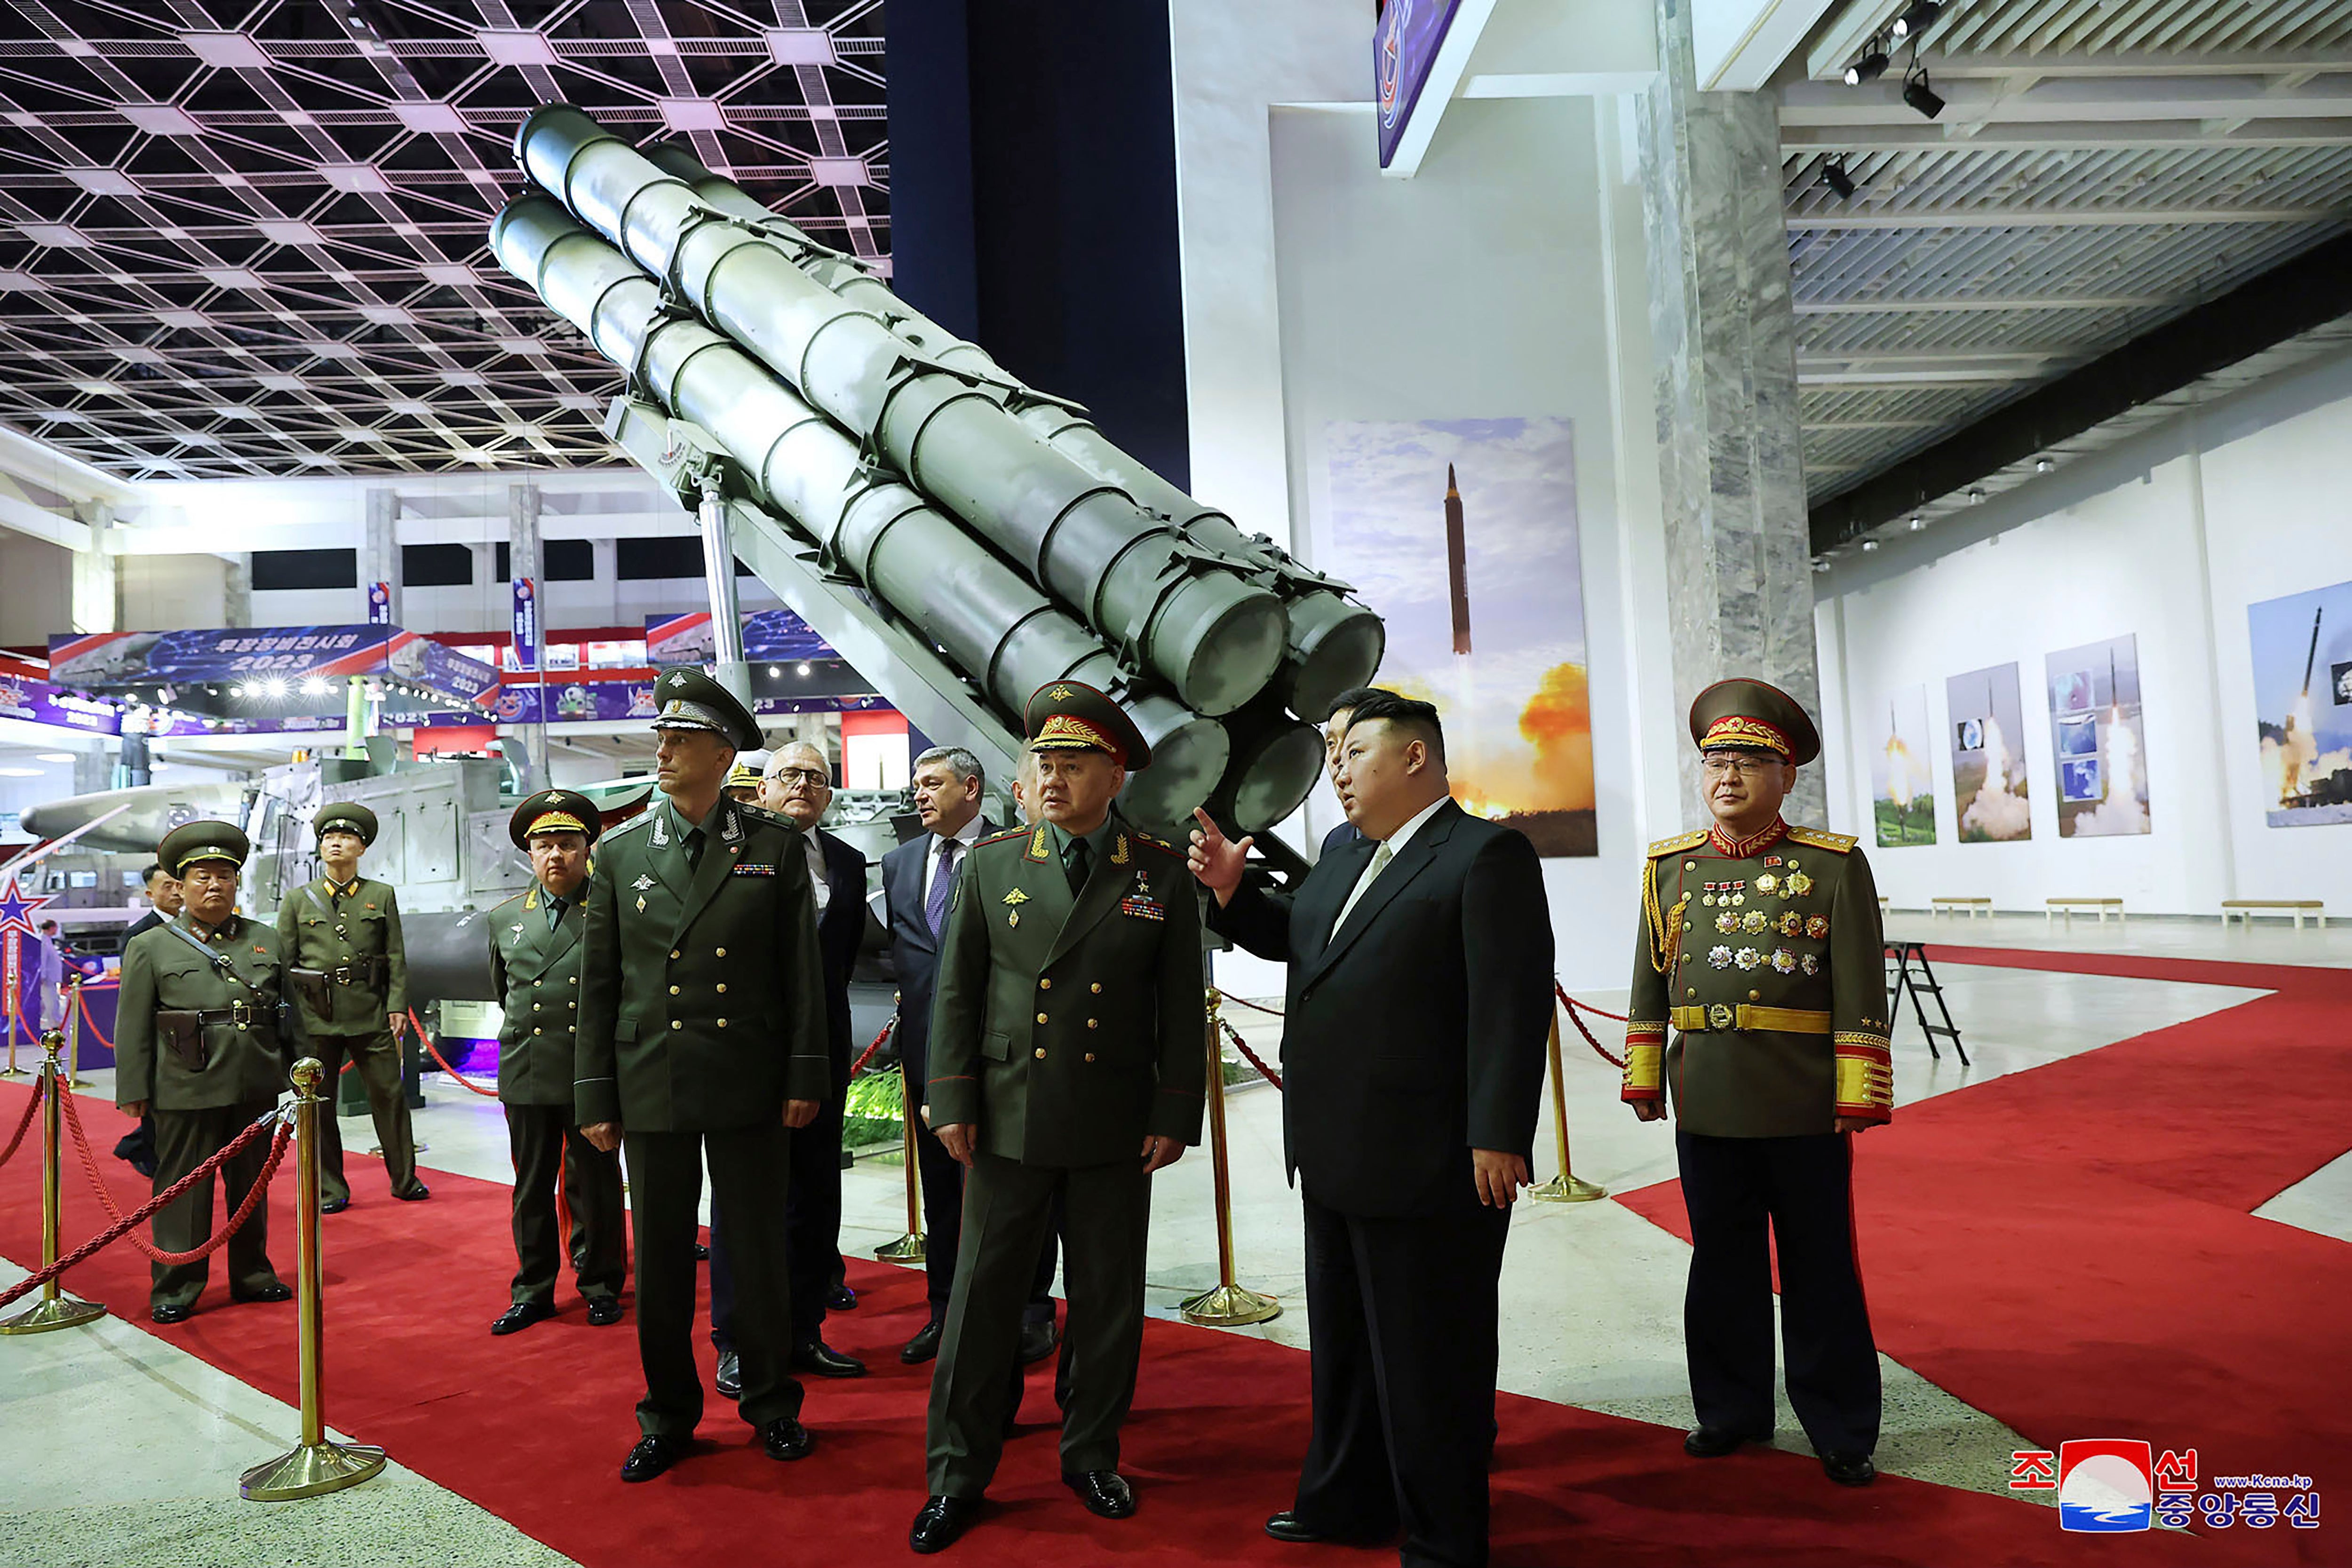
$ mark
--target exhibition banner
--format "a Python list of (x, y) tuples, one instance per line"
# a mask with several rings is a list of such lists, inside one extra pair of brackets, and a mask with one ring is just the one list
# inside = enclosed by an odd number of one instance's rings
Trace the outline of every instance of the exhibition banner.
[(1376, 24), (1373, 58), (1378, 122), (1380, 167), (1389, 168), (1420, 99), (1443, 42), (1458, 12), (1460, 0), (1388, 0)]
[(2250, 605), (2250, 643), (2267, 826), (2277, 827), (2352, 823), (2352, 582)]
[(52, 637), (49, 640), (50, 681), (58, 686), (92, 690), (195, 686), (255, 678), (287, 679), (379, 676), (424, 688), (435, 695), (462, 704), (478, 702), (500, 684), (498, 670), (419, 634), (387, 626), (330, 625), (285, 627), (226, 627), (163, 632), (116, 632)]
[(121, 732), (121, 714), (113, 704), (73, 696), (50, 683), (15, 675), (0, 677), (0, 716), (100, 734), (113, 734)]
[(1884, 705), (1884, 731), (1873, 740), (1868, 763), (1873, 787), (1876, 846), (1880, 847), (1934, 845), (1937, 837), (1932, 775), (1932, 753), (1927, 689), (1923, 683), (1895, 691)]
[(540, 668), (540, 617), (536, 581), (529, 576), (517, 576), (512, 581), (512, 603), (511, 631), (516, 670), (526, 673), (536, 672)]
[(388, 626), (392, 623), (391, 602), (391, 584), (386, 581), (377, 581), (369, 584), (368, 605), (368, 623), (372, 626)]
[(1951, 726), (1952, 764), (1959, 843), (2030, 840), (2032, 830), (2018, 666), (2013, 662), (1947, 679), (1948, 717)]
[(2045, 656), (2057, 782), (2060, 834), (2066, 837), (2147, 834), (2150, 830), (2145, 736), (2135, 634)]
[[(742, 630), (746, 661), (776, 663), (838, 659), (840, 656), (794, 612), (784, 607), (743, 616)], [(656, 667), (692, 664), (708, 665), (716, 660), (716, 641), (710, 612), (646, 617), (646, 662)]]

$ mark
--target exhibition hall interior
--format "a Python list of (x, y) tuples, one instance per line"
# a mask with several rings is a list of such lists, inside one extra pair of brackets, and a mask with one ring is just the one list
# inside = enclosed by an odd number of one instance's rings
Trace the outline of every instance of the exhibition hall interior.
[(0, 1563), (254, 1565), (869, 1563), (1584, 1564), (2317, 1563), (2352, 1560), (2352, 0), (5, 0), (0, 65)]

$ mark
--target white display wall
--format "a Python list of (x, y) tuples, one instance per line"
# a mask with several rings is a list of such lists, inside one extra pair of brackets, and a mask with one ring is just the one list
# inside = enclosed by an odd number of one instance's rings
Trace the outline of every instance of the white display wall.
[[(2264, 383), (1844, 566), (1826, 579), (1817, 615), (1829, 721), (1833, 826), (1873, 841), (1869, 751), (1884, 738), (1889, 699), (1913, 685), (1927, 687), (1937, 843), (1871, 850), (1879, 887), (1900, 908), (1925, 908), (1935, 895), (1989, 895), (2001, 910), (2040, 910), (2049, 896), (2119, 896), (2137, 912), (2215, 915), (2223, 898), (2323, 898), (2342, 909), (2352, 900), (2352, 826), (2268, 826), (2247, 622), (2248, 604), (2352, 580), (2352, 512), (2347, 512), (2345, 452), (2352, 449), (2352, 356)], [(2126, 633), (2137, 636), (2144, 708), (2150, 831), (2123, 837), (2060, 837), (2044, 655)], [(1960, 844), (1955, 819), (1947, 677), (2015, 660), (2019, 669), (2033, 836), (2024, 842)]]

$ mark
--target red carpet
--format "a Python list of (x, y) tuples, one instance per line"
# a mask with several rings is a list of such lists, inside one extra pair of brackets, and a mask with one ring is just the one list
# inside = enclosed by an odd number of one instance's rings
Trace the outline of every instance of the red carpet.
[[(2311, 1475), (2324, 1499), (2318, 1530), (2232, 1528), (2203, 1538), (2210, 1561), (2342, 1563), (2352, 1556), (2333, 1490), (2352, 1485), (2352, 1247), (2251, 1215), (2252, 1210), (2352, 1147), (2352, 974), (2340, 970), (1937, 946), (1933, 961), (2274, 989), (2275, 994), (2024, 1072), (1997, 1078), (1898, 1111), (1894, 1124), (1857, 1139), (1855, 1184), (1862, 1256), (1879, 1349), (2048, 1448), (2069, 1437), (2139, 1437), (2164, 1448), (2197, 1447), (2201, 1479), (2252, 1471)], [(1625, 1205), (1687, 1239), (1678, 1183), (1620, 1195)]]
[[(861, 1307), (831, 1321), (828, 1338), (875, 1366), (862, 1382), (812, 1384), (805, 1415), (819, 1440), (814, 1458), (788, 1467), (765, 1460), (724, 1401), (711, 1399), (705, 1450), (657, 1482), (624, 1489), (614, 1471), (635, 1435), (630, 1408), (638, 1392), (633, 1327), (591, 1330), (567, 1292), (564, 1316), (508, 1339), (488, 1336), (510, 1273), (505, 1187), (443, 1173), (424, 1206), (391, 1202), (370, 1162), (352, 1157), (356, 1206), (325, 1221), (328, 1253), (328, 1420), (589, 1565), (904, 1562), (906, 1525), (922, 1499), (922, 1413), (929, 1369), (899, 1367), (894, 1352), (917, 1326), (922, 1280), (917, 1272), (852, 1263)], [(1762, 1451), (1704, 1466), (1683, 1458), (1676, 1431), (1512, 1396), (1503, 1409), (1493, 1529), (1498, 1565), (2202, 1563), (2206, 1543), (2168, 1536), (2109, 1547), (2061, 1534), (2053, 1509), (1896, 1479), (1861, 1493), (1832, 1488), (1811, 1459)], [(1126, 1450), (1142, 1511), (1124, 1524), (1094, 1520), (1059, 1487), (1054, 1430), (1034, 1417), (1051, 1405), (1045, 1366), (1032, 1377), (1024, 1428), (1009, 1449), (988, 1518), (942, 1561), (969, 1565), (1379, 1564), (1395, 1552), (1283, 1546), (1262, 1535), (1263, 1518), (1287, 1503), (1307, 1431), (1307, 1357), (1240, 1336), (1153, 1321)], [(151, 1331), (275, 1396), (295, 1397), (293, 1306), (226, 1308), (217, 1271), (202, 1311), (184, 1328)], [(146, 1328), (144, 1260), (121, 1244), (79, 1269), (69, 1285)], [(21, 1263), (37, 1256), (37, 1162), (21, 1155), (0, 1173), (0, 1252)], [(99, 1214), (78, 1173), (68, 1170), (68, 1238), (92, 1234)], [(272, 1251), (285, 1272), (293, 1267), (285, 1182), (279, 1182)], [(104, 1150), (123, 1125), (109, 1106), (84, 1100), (91, 1137)], [(22, 1088), (0, 1087), (0, 1118), (20, 1110)], [(139, 1187), (123, 1166), (122, 1200)]]

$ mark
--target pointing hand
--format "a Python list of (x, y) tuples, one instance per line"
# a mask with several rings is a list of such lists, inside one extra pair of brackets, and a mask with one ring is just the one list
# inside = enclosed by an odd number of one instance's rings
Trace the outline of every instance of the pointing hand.
[(1199, 826), (1192, 834), (1187, 863), (1195, 878), (1216, 896), (1221, 908), (1229, 902), (1238, 888), (1246, 862), (1247, 852), (1254, 844), (1254, 837), (1244, 837), (1237, 842), (1228, 840), (1205, 809), (1196, 808), (1194, 814)]

